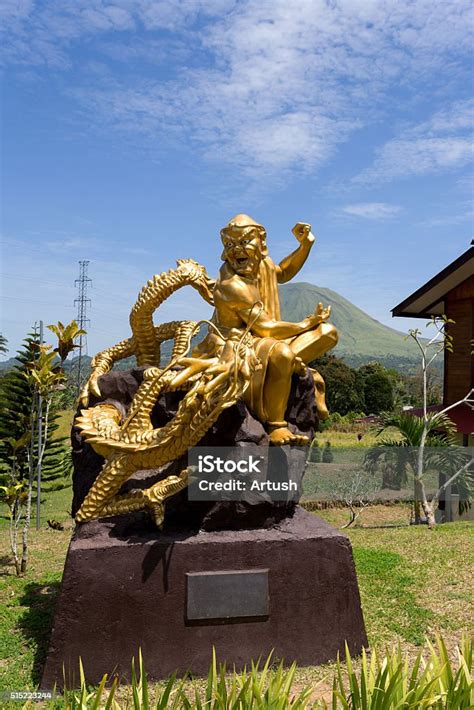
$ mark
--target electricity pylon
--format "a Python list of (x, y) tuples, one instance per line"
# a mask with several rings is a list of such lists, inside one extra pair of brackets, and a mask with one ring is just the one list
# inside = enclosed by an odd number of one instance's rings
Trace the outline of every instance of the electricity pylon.
[[(87, 290), (92, 281), (88, 276), (88, 266), (90, 262), (86, 259), (79, 262), (80, 269), (79, 274), (79, 278), (75, 280), (75, 284), (78, 288), (78, 297), (74, 301), (74, 305), (77, 305), (77, 322), (79, 329), (87, 330), (87, 326), (90, 324), (90, 320), (87, 316), (87, 309), (91, 302), (91, 299), (87, 297)], [(82, 386), (83, 355), (87, 353), (87, 335), (81, 335), (79, 341), (77, 364), (77, 387), (79, 392)]]

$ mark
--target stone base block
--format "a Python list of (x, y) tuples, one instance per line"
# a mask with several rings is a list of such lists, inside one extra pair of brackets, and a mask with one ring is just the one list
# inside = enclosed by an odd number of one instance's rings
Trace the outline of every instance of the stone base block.
[(131, 659), (141, 646), (148, 678), (161, 679), (174, 672), (207, 674), (214, 646), (219, 660), (240, 668), (259, 657), (266, 658), (273, 648), (275, 658), (304, 665), (318, 664), (334, 659), (347, 640), (351, 652), (358, 653), (367, 643), (354, 564), (349, 539), (312, 514), (297, 507), (295, 516), (270, 529), (189, 533), (163, 533), (124, 527), (118, 519), (89, 522), (78, 527), (69, 547), (49, 650), (42, 678), (42, 689), (63, 684), (63, 663), (69, 684), (77, 683), (79, 656), (82, 660), (88, 682), (97, 683), (105, 673), (130, 679)]

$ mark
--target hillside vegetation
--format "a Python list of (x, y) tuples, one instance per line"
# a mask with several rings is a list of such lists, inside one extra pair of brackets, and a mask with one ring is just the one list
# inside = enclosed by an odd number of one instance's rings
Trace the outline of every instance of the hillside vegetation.
[(419, 350), (413, 341), (405, 339), (405, 334), (382, 324), (353, 304), (335, 291), (308, 283), (292, 283), (280, 287), (282, 314), (283, 319), (293, 321), (301, 320), (313, 311), (319, 301), (332, 307), (330, 322), (338, 329), (340, 339), (334, 354), (345, 359), (349, 364), (357, 366), (374, 359), (392, 366), (419, 363)]

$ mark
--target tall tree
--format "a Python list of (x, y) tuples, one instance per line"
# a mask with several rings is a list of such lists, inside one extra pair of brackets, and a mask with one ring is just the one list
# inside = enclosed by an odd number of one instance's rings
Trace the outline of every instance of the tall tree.
[[(19, 450), (16, 444), (31, 428), (31, 414), (34, 407), (34, 393), (25, 376), (27, 372), (27, 364), (37, 357), (39, 346), (39, 337), (31, 333), (25, 340), (22, 347), (15, 356), (19, 362), (0, 379), (0, 477), (3, 483), (11, 468), (14, 457), (18, 480), (26, 480), (28, 473), (28, 457), (30, 453), (25, 445)], [(45, 481), (51, 481), (64, 475), (66, 457), (68, 449), (65, 438), (58, 438), (57, 433), (58, 408), (53, 401), (50, 414), (50, 422), (43, 463), (43, 473)], [(33, 451), (34, 463), (36, 463), (37, 453)]]
[(335, 412), (344, 415), (352, 411), (360, 412), (365, 411), (364, 395), (363, 390), (363, 381), (355, 370), (350, 367), (340, 359), (333, 355), (326, 355), (321, 358), (311, 363), (311, 366), (318, 370), (324, 379), (326, 384), (326, 398), (329, 411), (333, 413)]
[(364, 396), (366, 409), (369, 414), (379, 414), (382, 412), (388, 412), (392, 411), (394, 403), (393, 390), (392, 384), (388, 375), (383, 372), (375, 372), (368, 375), (364, 378)]
[(372, 362), (359, 367), (358, 372), (363, 381), (363, 386), (365, 405), (368, 414), (378, 414), (392, 411), (394, 407), (394, 372), (387, 370), (380, 362)]

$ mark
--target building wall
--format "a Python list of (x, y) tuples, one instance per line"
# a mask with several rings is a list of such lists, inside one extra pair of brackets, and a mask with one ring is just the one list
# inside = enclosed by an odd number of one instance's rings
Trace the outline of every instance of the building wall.
[(474, 274), (446, 295), (445, 299), (446, 315), (456, 323), (449, 325), (449, 334), (453, 336), (453, 353), (447, 352), (445, 358), (444, 398), (445, 404), (450, 404), (463, 398), (474, 385), (474, 358), (471, 354), (471, 342), (474, 338)]

